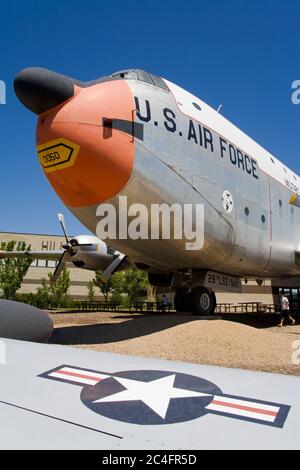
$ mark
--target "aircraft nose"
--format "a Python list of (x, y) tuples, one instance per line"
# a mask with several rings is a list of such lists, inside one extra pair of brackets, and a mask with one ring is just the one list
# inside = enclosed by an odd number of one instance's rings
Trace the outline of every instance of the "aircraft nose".
[(71, 78), (43, 68), (37, 68), (33, 67), (24, 69), (17, 74), (14, 81), (14, 89), (17, 96), (24, 106), (36, 114), (41, 114), (63, 103), (74, 95), (74, 83)]

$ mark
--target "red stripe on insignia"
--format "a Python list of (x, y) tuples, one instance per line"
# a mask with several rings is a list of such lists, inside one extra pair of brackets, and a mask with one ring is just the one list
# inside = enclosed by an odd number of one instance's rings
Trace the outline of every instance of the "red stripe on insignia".
[(62, 370), (58, 370), (54, 372), (62, 375), (66, 375), (76, 377), (83, 379), (95, 380), (95, 381), (99, 382), (104, 379), (101, 379), (98, 377), (81, 374), (67, 371)]
[(224, 402), (223, 402), (219, 400), (214, 400), (210, 403), (217, 405), (224, 406), (230, 408), (240, 409), (240, 410), (258, 413), (276, 417), (277, 416), (277, 412), (274, 412), (269, 410), (256, 408), (247, 406), (243, 406), (235, 404)]

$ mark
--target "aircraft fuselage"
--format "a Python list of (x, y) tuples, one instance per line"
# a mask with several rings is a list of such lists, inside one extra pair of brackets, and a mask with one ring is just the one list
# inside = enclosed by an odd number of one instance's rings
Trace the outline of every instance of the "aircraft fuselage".
[[(141, 71), (129, 71), (86, 84), (74, 81), (74, 95), (70, 97), (69, 88), (66, 101), (40, 113), (37, 131), (37, 142), (40, 161), (48, 179), (59, 196), (79, 220), (92, 232), (97, 233), (97, 207), (102, 203), (110, 203), (121, 212), (126, 210), (119, 206), (120, 197), (127, 196), (128, 206), (142, 202), (148, 209), (153, 204), (204, 204), (204, 246), (198, 250), (186, 250), (186, 239), (151, 239), (108, 238), (108, 243), (129, 256), (133, 262), (148, 266), (154, 271), (212, 270), (238, 276), (266, 278), (299, 275), (300, 269), (296, 254), (299, 250), (300, 210), (289, 203), (291, 196), (299, 191), (300, 178), (216, 111), (199, 99), (172, 83)], [(55, 160), (55, 150), (68, 147), (68, 142), (74, 142), (73, 156), (61, 162)]]

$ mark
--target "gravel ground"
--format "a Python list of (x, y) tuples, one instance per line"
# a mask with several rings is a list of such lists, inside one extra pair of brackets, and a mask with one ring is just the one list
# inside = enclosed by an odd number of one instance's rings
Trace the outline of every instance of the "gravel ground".
[(286, 326), (280, 329), (276, 326), (279, 316), (273, 315), (238, 314), (234, 316), (224, 315), (221, 319), (207, 320), (200, 320), (188, 314), (157, 314), (147, 315), (120, 313), (50, 313), (56, 327), (50, 342), (101, 351), (105, 351), (117, 353), (191, 362), (252, 370), (259, 370), (287, 374), (300, 375), (300, 365), (294, 365), (292, 361), (293, 347), (293, 342), (298, 339), (300, 345), (300, 325), (299, 319), (295, 326)]

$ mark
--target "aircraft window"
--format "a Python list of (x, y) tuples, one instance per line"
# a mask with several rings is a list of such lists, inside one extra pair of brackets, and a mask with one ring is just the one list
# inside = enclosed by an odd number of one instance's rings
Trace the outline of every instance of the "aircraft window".
[(265, 219), (266, 220), (264, 215), (262, 215), (261, 218), (262, 223), (265, 223)]
[(249, 208), (247, 207), (245, 207), (245, 213), (248, 217), (249, 213)]
[(114, 73), (110, 76), (114, 77), (127, 78), (136, 79), (137, 81), (138, 77), (137, 73), (133, 70), (125, 70)]
[(153, 85), (153, 80), (151, 78), (150, 74), (142, 70), (137, 70), (138, 80), (148, 83), (152, 85)]
[(113, 78), (116, 78), (133, 79), (145, 82), (146, 83), (159, 87), (168, 91), (169, 91), (169, 89), (163, 79), (147, 72), (142, 70), (136, 69), (133, 69), (129, 70), (124, 70), (116, 72), (110, 76)]
[(285, 173), (287, 173), (287, 172), (286, 168), (283, 167)]
[(295, 181), (297, 181), (297, 179), (295, 175), (293, 175)]
[(271, 156), (270, 159), (273, 164), (275, 164), (275, 162), (273, 158)]
[(283, 200), (279, 199), (279, 206), (282, 207), (282, 201)]
[(165, 90), (169, 91), (169, 89), (164, 81), (161, 77), (158, 77), (152, 74), (150, 74), (152, 80), (155, 86), (156, 86)]
[(192, 103), (193, 105), (197, 110), (201, 111), (201, 108), (199, 104), (198, 106), (198, 104), (194, 102)]

